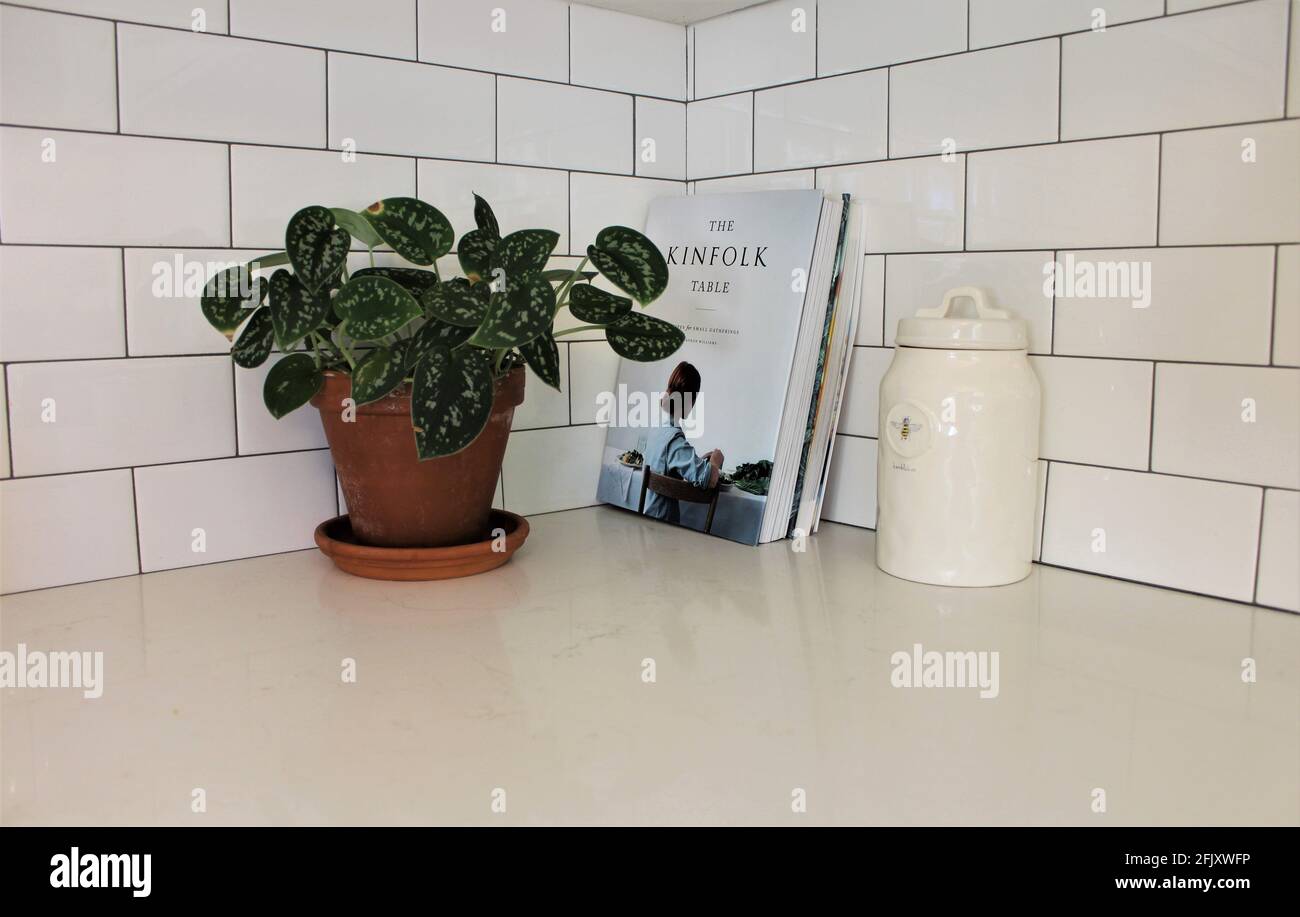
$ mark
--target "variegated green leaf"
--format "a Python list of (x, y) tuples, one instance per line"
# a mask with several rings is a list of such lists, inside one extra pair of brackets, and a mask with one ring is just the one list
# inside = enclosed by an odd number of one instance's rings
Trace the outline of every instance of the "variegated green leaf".
[(266, 282), (260, 278), (253, 278), (246, 266), (235, 266), (216, 273), (207, 281), (200, 299), (201, 311), (210, 324), (229, 339), (233, 340), (235, 332), (260, 304), (266, 293)]
[(330, 302), (326, 295), (310, 292), (289, 270), (279, 269), (271, 276), (269, 306), (276, 345), (282, 350), (288, 350), (308, 334), (322, 326), (328, 317)]
[(630, 312), (606, 327), (605, 332), (610, 347), (622, 357), (639, 362), (652, 362), (664, 359), (674, 353), (684, 342), (684, 333), (676, 326), (642, 312)]
[(261, 365), (269, 356), (273, 347), (273, 325), (269, 308), (261, 308), (256, 311), (239, 336), (231, 351), (232, 358), (237, 365), (250, 369)]
[(367, 247), (372, 249), (381, 245), (382, 240), (372, 227), (360, 213), (342, 208), (331, 208), (330, 210), (338, 226)]
[(651, 302), (664, 292), (668, 279), (668, 267), (659, 249), (643, 234), (627, 227), (609, 226), (600, 231), (594, 245), (588, 246), (587, 253), (590, 260), (609, 280), (643, 304)]
[(375, 202), (363, 212), (363, 216), (380, 237), (402, 257), (415, 264), (431, 265), (440, 257), (450, 251), (454, 240), (454, 234), (450, 223), (440, 211), (425, 202), (409, 197), (394, 197)]
[(477, 228), (494, 238), (500, 238), (500, 232), (498, 222), (489, 204), (486, 200), (475, 193), (473, 196), (475, 201), (474, 216)]
[(474, 329), (456, 326), (431, 318), (409, 339), (406, 351), (406, 366), (408, 370), (434, 348), (440, 346), (453, 348), (465, 342), (472, 336)]
[(284, 357), (271, 368), (266, 377), (263, 390), (264, 403), (271, 414), (279, 419), (306, 403), (315, 395), (324, 381), (324, 377), (317, 367), (312, 356), (306, 353), (295, 353)]
[(334, 308), (343, 320), (343, 329), (354, 340), (371, 341), (393, 333), (422, 314), (418, 301), (398, 283), (385, 277), (371, 275), (352, 279), (340, 289), (334, 300)]
[(480, 433), (490, 417), (494, 398), (494, 383), (490, 353), (474, 348), (451, 349), (437, 345), (421, 359), (414, 370), (411, 412), (418, 457), (422, 460), (454, 453), (468, 446)]
[(569, 308), (574, 317), (591, 324), (608, 324), (631, 311), (633, 304), (631, 299), (617, 296), (587, 284), (578, 284), (571, 288), (569, 294)]
[(420, 298), (426, 313), (445, 322), (462, 327), (477, 328), (486, 314), (491, 294), (487, 284), (472, 284), (464, 278), (454, 278), (428, 289)]
[(437, 285), (438, 277), (434, 272), (415, 268), (393, 267), (369, 267), (359, 269), (351, 274), (351, 279), (367, 276), (378, 276), (385, 277), (396, 282), (418, 298), (424, 291)]
[(492, 257), (499, 240), (485, 230), (477, 229), (464, 234), (456, 250), (459, 263), (466, 276), (474, 282), (490, 278)]
[(526, 274), (540, 272), (545, 266), (560, 238), (557, 232), (541, 229), (525, 229), (510, 234), (501, 239), (494, 251), (491, 264), (493, 269), (501, 268), (511, 281)]
[(315, 292), (325, 291), (340, 274), (345, 264), (350, 242), (349, 233), (335, 227), (335, 217), (329, 209), (322, 206), (309, 206), (298, 211), (287, 224), (285, 250), (299, 282), (309, 290)]
[(351, 395), (357, 406), (381, 399), (391, 392), (401, 383), (405, 373), (404, 355), (399, 351), (386, 347), (380, 347), (369, 352), (360, 360), (352, 374)]
[(493, 293), (485, 318), (469, 342), (474, 345), (492, 349), (514, 347), (531, 340), (552, 327), (555, 309), (555, 294), (552, 286), (535, 273), (513, 281), (505, 292)]
[(518, 346), (527, 364), (544, 383), (557, 390), (561, 388), (558, 346), (550, 332), (539, 335), (529, 342)]

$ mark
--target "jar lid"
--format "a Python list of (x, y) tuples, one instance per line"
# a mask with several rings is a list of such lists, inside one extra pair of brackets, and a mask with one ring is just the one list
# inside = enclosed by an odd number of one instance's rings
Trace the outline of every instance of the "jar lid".
[[(1007, 311), (989, 307), (983, 291), (975, 287), (961, 287), (948, 290), (939, 308), (918, 310), (915, 317), (899, 319), (895, 343), (900, 346), (945, 349), (998, 350), (1028, 350), (1028, 326), (1024, 320), (1011, 317)], [(975, 303), (977, 318), (948, 317), (953, 301), (963, 297), (971, 298)]]

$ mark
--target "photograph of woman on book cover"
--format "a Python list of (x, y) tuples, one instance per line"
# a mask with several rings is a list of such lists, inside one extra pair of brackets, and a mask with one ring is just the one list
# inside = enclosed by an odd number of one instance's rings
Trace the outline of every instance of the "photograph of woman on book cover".
[[(644, 466), (657, 475), (680, 480), (704, 492), (716, 488), (724, 459), (722, 450), (714, 449), (700, 456), (682, 431), (682, 423), (692, 412), (701, 387), (701, 375), (693, 364), (682, 360), (672, 371), (661, 399), (661, 407), (668, 422), (651, 430), (644, 459)], [(644, 510), (645, 515), (680, 525), (679, 499), (671, 494), (647, 488)]]

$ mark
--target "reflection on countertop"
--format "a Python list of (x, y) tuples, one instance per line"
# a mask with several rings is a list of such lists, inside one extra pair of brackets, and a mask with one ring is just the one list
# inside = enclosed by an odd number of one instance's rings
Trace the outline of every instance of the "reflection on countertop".
[[(1255, 824), (1300, 822), (1300, 617), (1042, 566), (1013, 587), (971, 590), (922, 586), (877, 571), (872, 532), (827, 523), (800, 554), (784, 542), (754, 549), (652, 522), (609, 507), (533, 517), (530, 541), (507, 567), (473, 579), (421, 584), (373, 582), (340, 574), (317, 552), (302, 552), (21, 594), (0, 598), (0, 648), (104, 652), (104, 696), (90, 701), (73, 689), (0, 689), (0, 824), (623, 824)], [(918, 644), (927, 652), (999, 652), (999, 694), (982, 700), (976, 688), (893, 688), (891, 657)], [(1247, 658), (1255, 660), (1257, 682), (1242, 681)], [(805, 791), (807, 812), (791, 811), (797, 789)], [(355, 660), (356, 683), (343, 682), (345, 660)], [(1106, 812), (1094, 812), (1096, 789), (1105, 790)], [(207, 812), (191, 811), (199, 787)]]

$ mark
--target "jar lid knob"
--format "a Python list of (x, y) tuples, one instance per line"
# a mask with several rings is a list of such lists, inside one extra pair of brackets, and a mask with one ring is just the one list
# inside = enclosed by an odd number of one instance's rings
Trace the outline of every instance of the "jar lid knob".
[(919, 309), (915, 315), (920, 318), (946, 318), (954, 301), (961, 298), (968, 298), (974, 301), (979, 319), (1006, 319), (1010, 317), (1007, 311), (993, 308), (989, 306), (984, 291), (980, 288), (972, 286), (965, 286), (951, 289), (946, 292), (940, 307), (931, 309)]

